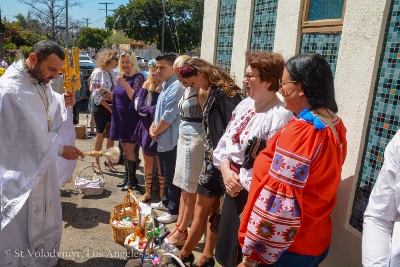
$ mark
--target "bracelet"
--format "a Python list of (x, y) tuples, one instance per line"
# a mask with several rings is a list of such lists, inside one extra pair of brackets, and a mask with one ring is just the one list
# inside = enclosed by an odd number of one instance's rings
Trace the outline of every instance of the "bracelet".
[(257, 267), (259, 263), (251, 261), (249, 261), (247, 256), (243, 256), (243, 261), (242, 261), (246, 267)]

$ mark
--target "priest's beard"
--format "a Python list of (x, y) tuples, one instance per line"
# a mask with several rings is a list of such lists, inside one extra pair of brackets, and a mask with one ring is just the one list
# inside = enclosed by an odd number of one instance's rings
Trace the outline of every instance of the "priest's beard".
[(31, 70), (31, 71), (36, 79), (37, 79), (39, 83), (46, 84), (50, 82), (54, 77), (50, 76), (48, 77), (44, 77), (40, 68), (40, 64), (35, 64)]

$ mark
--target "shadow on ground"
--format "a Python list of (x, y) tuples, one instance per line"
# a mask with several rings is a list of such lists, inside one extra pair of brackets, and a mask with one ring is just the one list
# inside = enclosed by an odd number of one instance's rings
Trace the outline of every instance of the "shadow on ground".
[(110, 212), (95, 208), (89, 208), (77, 207), (77, 205), (73, 203), (62, 202), (63, 220), (65, 223), (62, 228), (72, 227), (78, 229), (88, 229), (93, 228), (97, 226), (101, 223), (105, 224), (109, 224), (110, 216)]

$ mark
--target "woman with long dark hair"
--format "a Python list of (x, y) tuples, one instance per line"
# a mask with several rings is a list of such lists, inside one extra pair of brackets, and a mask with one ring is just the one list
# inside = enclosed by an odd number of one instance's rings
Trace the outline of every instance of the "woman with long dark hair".
[(347, 142), (345, 126), (337, 114), (338, 110), (334, 95), (334, 86), (332, 72), (328, 63), (321, 55), (313, 53), (304, 53), (293, 57), (287, 61), (280, 83), (280, 93), (284, 97), (285, 107), (297, 115), (268, 141), (266, 149), (259, 154), (254, 164), (254, 172), (246, 205), (242, 214), (239, 232), (239, 241), (242, 248), (243, 262), (238, 266), (260, 266), (315, 267), (323, 261), (328, 253), (331, 239), (332, 223), (330, 216), (336, 202), (336, 194), (341, 178), (342, 165), (346, 157)]

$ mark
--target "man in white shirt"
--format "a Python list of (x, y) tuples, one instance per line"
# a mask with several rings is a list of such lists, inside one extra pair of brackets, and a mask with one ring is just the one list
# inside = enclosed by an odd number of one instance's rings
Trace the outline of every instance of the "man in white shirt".
[(384, 162), (372, 192), (370, 196), (368, 205), (364, 214), (363, 234), (362, 243), (362, 262), (364, 267), (395, 267), (400, 266), (400, 132), (399, 130), (386, 147), (384, 157)]

